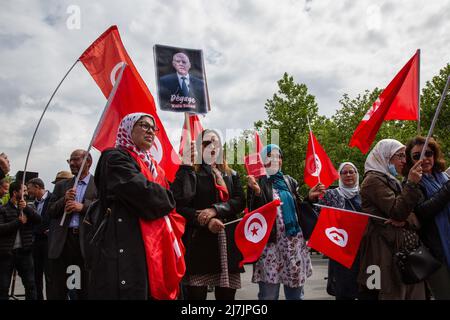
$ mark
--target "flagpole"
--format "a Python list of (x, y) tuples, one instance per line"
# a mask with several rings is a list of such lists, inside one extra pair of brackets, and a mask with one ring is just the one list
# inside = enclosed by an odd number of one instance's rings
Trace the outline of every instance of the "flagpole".
[(450, 83), (450, 75), (447, 79), (447, 81), (442, 94), (437, 108), (433, 119), (427, 136), (421, 153), (420, 160), (424, 159), (425, 152), (427, 148), (429, 141), (433, 133), (435, 125), (437, 121), (438, 116), (442, 108), (443, 104), (444, 101), (448, 91)]
[[(22, 183), (22, 200), (24, 200), (24, 196), (23, 193), (26, 177), (27, 167), (32, 147), (38, 130), (40, 126), (42, 120), (53, 98), (63, 82), (75, 66), (79, 61), (79, 59), (77, 59), (69, 69), (59, 83), (52, 94), (43, 111), (38, 122), (34, 132), (28, 149), (25, 163), (23, 172)], [(22, 215), (22, 210), (21, 213)]]
[[(106, 104), (104, 108), (99, 121), (95, 129), (88, 147), (86, 151), (80, 168), (74, 182), (72, 189), (75, 189), (78, 184), (82, 172), (86, 163), (88, 156), (101, 125), (102, 124), (107, 111), (114, 98), (116, 92), (120, 82), (122, 78), (123, 72), (127, 64), (123, 62), (123, 65), (121, 66), (119, 74), (115, 82)], [(65, 210), (59, 226), (63, 226), (67, 215)]]
[[(318, 168), (316, 160), (316, 155), (314, 143), (312, 132), (312, 130), (309, 119), (309, 117), (307, 114), (307, 119), (309, 130), (309, 132), (312, 148), (314, 160), (314, 164), (316, 172), (318, 172)], [(321, 183), (320, 179), (320, 175), (319, 173), (317, 177), (318, 179), (318, 183)]]
[(390, 220), (389, 219), (373, 215), (361, 212), (344, 209), (340, 208), (323, 205), (317, 204), (312, 204), (314, 205), (322, 208), (326, 208), (336, 210), (342, 211), (350, 213), (362, 215), (366, 216), (383, 220), (388, 221), (386, 220)]
[(244, 219), (243, 218), (243, 217), (238, 219), (225, 223), (224, 226), (238, 222)]
[[(188, 152), (187, 154), (191, 159), (191, 133), (190, 120), (190, 116), (188, 112), (185, 112), (185, 124), (187, 132), (187, 136), (185, 142), (184, 140), (183, 153), (181, 156), (183, 159), (185, 156), (187, 151)], [(183, 131), (182, 134), (183, 136)]]
[(419, 136), (421, 132), (421, 128), (420, 107), (420, 64), (421, 50), (419, 49), (417, 50), (419, 62), (418, 65), (418, 75), (417, 79), (418, 83), (417, 82), (418, 92), (418, 99), (417, 103), (418, 107), (418, 120), (417, 131), (417, 135)]

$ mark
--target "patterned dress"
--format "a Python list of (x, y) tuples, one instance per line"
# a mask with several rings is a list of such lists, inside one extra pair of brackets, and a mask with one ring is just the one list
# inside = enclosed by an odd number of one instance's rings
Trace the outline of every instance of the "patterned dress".
[[(276, 222), (277, 234), (275, 243), (267, 243), (259, 259), (254, 265), (252, 283), (263, 282), (273, 284), (281, 284), (293, 288), (297, 288), (303, 286), (307, 278), (312, 275), (312, 266), (309, 251), (306, 245), (306, 242), (301, 231), (296, 236), (286, 236), (281, 206), (277, 210)], [(274, 188), (273, 193), (273, 199), (279, 199), (279, 193)]]

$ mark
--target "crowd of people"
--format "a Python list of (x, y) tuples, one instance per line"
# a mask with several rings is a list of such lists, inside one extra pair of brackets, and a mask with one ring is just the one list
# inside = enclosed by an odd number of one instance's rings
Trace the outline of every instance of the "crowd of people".
[[(152, 299), (152, 273), (149, 268), (148, 223), (157, 219), (177, 214), (185, 218), (185, 227), (182, 239), (186, 269), (179, 286), (178, 299), (205, 300), (209, 288), (213, 288), (216, 300), (234, 300), (237, 290), (241, 289), (241, 274), (245, 270), (239, 266), (242, 256), (234, 241), (236, 223), (226, 224), (239, 218), (246, 207), (252, 211), (276, 199), (282, 200), (269, 239), (260, 257), (253, 265), (252, 282), (258, 285), (257, 299), (278, 300), (281, 283), (287, 300), (302, 300), (305, 295), (305, 284), (313, 272), (306, 234), (299, 222), (305, 208), (310, 208), (315, 215), (320, 216), (318, 204), (370, 214), (384, 219), (370, 218), (353, 265), (349, 269), (329, 258), (327, 292), (339, 300), (450, 299), (450, 182), (443, 155), (438, 143), (432, 138), (420, 159), (426, 140), (418, 135), (405, 144), (392, 139), (383, 139), (377, 143), (367, 157), (362, 174), (352, 162), (340, 163), (338, 187), (326, 189), (320, 182), (304, 196), (300, 195), (298, 182), (282, 170), (283, 157), (289, 157), (275, 144), (266, 145), (260, 153), (268, 175), (257, 178), (247, 176), (247, 193), (243, 189), (240, 175), (228, 166), (223, 153), (223, 143), (215, 130), (204, 130), (191, 145), (190, 156), (184, 157), (173, 182), (169, 184), (163, 171), (149, 153), (158, 129), (152, 115), (135, 112), (126, 116), (120, 123), (115, 147), (102, 152), (94, 175), (90, 173), (93, 158), (83, 150), (74, 150), (68, 161), (70, 172), (58, 172), (53, 192), (48, 191), (40, 178), (34, 178), (22, 185), (21, 181), (10, 181), (6, 176), (11, 168), (6, 154), (0, 154), (0, 196), (10, 195), (0, 209), (0, 299), (8, 299), (12, 274), (15, 269), (24, 284), (26, 299), (72, 300), (95, 299)], [(404, 283), (395, 253), (416, 248), (423, 244), (440, 264), (437, 271), (414, 283)], [(380, 271), (380, 287), (368, 287), (368, 267), (376, 265)], [(69, 266), (79, 266), (79, 285), (68, 286)], [(80, 178), (76, 186), (75, 177), (81, 170)], [(87, 158), (86, 165), (82, 168), (83, 157)], [(93, 208), (98, 208), (99, 217)]]

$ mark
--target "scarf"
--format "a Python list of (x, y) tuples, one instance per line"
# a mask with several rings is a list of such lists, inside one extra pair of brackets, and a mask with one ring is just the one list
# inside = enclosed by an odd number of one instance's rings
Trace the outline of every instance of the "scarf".
[(282, 204), (282, 211), (283, 221), (285, 225), (285, 232), (287, 236), (293, 236), (297, 235), (300, 231), (299, 225), (297, 221), (295, 203), (292, 195), (283, 177), (283, 174), (280, 169), (276, 174), (270, 176), (269, 180), (272, 184), (273, 188), (277, 190), (280, 196)]
[(339, 167), (338, 171), (340, 174), (344, 167), (344, 166), (349, 165), (355, 170), (356, 174), (356, 182), (354, 186), (352, 187), (346, 187), (343, 182), (341, 176), (340, 176), (339, 180), (339, 184), (338, 191), (342, 197), (343, 196), (346, 199), (351, 199), (355, 197), (355, 196), (359, 194), (359, 175), (358, 171), (356, 167), (353, 163), (349, 162), (343, 162)]
[[(436, 215), (434, 219), (438, 229), (441, 242), (446, 260), (447, 266), (450, 267), (450, 203), (447, 203), (446, 207), (445, 207), (438, 213)], [(423, 175), (420, 183), (426, 190), (428, 198), (431, 198), (435, 193), (439, 191), (442, 187), (449, 179), (445, 173), (439, 172), (440, 173), (428, 174)]]

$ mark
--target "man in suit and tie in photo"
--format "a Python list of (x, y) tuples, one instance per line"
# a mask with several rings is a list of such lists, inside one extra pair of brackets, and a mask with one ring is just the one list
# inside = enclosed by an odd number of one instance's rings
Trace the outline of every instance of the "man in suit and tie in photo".
[(207, 108), (205, 96), (205, 86), (203, 80), (190, 74), (191, 63), (188, 56), (184, 52), (179, 52), (173, 55), (172, 65), (177, 72), (162, 76), (159, 81), (161, 110), (174, 110), (186, 112), (207, 113)]
[[(86, 151), (82, 150), (74, 150), (68, 160), (69, 166), (74, 177), (70, 179), (60, 181), (56, 184), (53, 192), (55, 201), (50, 204), (49, 213), (51, 218), (49, 240), (49, 256), (50, 282), (49, 299), (65, 300), (68, 296), (67, 278), (72, 275), (67, 273), (68, 266), (78, 266), (80, 269), (81, 281), (81, 288), (76, 290), (76, 295), (70, 294), (71, 299), (87, 299), (87, 275), (81, 251), (80, 232), (80, 228), (84, 216), (89, 206), (97, 197), (97, 193), (94, 181), (94, 177), (89, 172), (92, 162), (92, 156), (89, 154), (85, 165), (82, 171), (78, 185), (74, 187), (74, 183), (81, 166)], [(66, 215), (62, 226), (60, 225), (65, 211)]]

